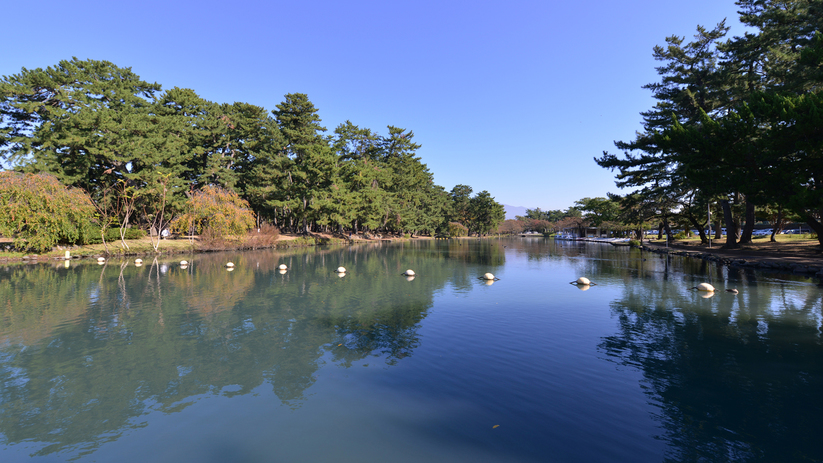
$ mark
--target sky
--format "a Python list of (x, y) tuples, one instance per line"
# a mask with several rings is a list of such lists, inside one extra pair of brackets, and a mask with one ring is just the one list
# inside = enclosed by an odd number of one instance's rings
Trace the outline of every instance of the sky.
[(30, 0), (5, 4), (3, 26), (0, 30), (0, 77), (52, 65), (69, 58), (104, 60), (131, 69), (143, 79), (169, 88), (191, 88), (203, 98), (219, 103), (248, 102), (273, 111), (287, 93), (307, 93), (329, 133), (346, 120), (386, 136), (388, 124), (410, 130), (421, 147), (418, 154), (434, 174), (435, 182), (449, 190), (457, 184), (470, 185), (475, 193), (486, 189), (499, 203), (547, 210), (567, 208), (580, 198), (627, 192), (614, 186), (614, 173), (598, 167), (592, 158), (615, 151), (614, 140), (631, 140), (640, 128), (640, 113), (655, 104), (644, 84), (659, 81), (651, 49), (672, 35), (692, 37), (698, 25), (713, 26), (725, 18), (733, 35), (743, 35), (733, 0), (583, 0), (575, 2), (543, 1), (341, 1), (337, 0), (267, 1), (145, 1), (139, 2)]

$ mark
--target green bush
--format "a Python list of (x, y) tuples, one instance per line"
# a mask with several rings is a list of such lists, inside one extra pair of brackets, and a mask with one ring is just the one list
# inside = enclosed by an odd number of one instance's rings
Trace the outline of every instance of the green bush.
[(458, 222), (449, 222), (448, 227), (450, 237), (462, 237), (468, 235), (468, 228)]
[(678, 240), (682, 240), (688, 238), (688, 234), (686, 232), (682, 231), (673, 236), (673, 239)]
[[(134, 240), (143, 238), (147, 235), (144, 230), (136, 228), (125, 228), (125, 239), (130, 240)], [(107, 242), (113, 242), (121, 240), (120, 233), (120, 228), (107, 228), (105, 234), (105, 238)], [(101, 231), (99, 227), (92, 227), (93, 233), (90, 238), (81, 244), (98, 244), (102, 243), (101, 235)]]
[(629, 245), (633, 247), (639, 247), (641, 246), (641, 242), (637, 240), (633, 239), (629, 241)]
[(23, 174), (11, 171), (2, 171), (0, 175), (0, 235), (14, 239), (14, 245), (17, 249), (41, 252), (49, 250), (58, 243), (73, 244), (83, 244), (93, 237), (93, 224), (95, 220), (95, 208), (88, 195), (81, 190), (62, 185), (55, 176), (43, 173), (37, 174)]

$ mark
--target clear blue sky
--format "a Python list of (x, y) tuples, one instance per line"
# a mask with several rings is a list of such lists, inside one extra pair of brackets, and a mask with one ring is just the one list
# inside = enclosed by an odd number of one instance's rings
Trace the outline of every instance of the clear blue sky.
[(449, 190), (458, 183), (489, 191), (501, 204), (564, 210), (579, 198), (616, 192), (613, 174), (596, 166), (592, 158), (614, 148), (613, 140), (629, 140), (640, 127), (640, 112), (654, 105), (643, 85), (658, 80), (651, 48), (671, 35), (692, 37), (698, 24), (712, 26), (726, 17), (734, 35), (743, 34), (732, 0), (526, 1), (284, 1), (142, 1), (14, 1), (4, 6), (4, 19), (0, 34), (0, 76), (54, 64), (71, 58), (108, 60), (164, 87), (190, 87), (203, 97), (216, 102), (244, 101), (273, 110), (287, 92), (307, 93), (329, 131), (346, 120), (386, 135), (387, 124), (411, 129), (422, 146), (418, 153), (434, 174), (436, 182)]

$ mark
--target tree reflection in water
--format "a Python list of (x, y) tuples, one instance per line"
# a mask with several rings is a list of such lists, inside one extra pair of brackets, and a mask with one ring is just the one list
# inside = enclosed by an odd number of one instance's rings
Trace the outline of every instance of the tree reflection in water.
[[(34, 455), (62, 452), (79, 458), (130, 429), (145, 426), (140, 417), (154, 411), (170, 413), (182, 410), (203, 394), (241, 395), (267, 382), (278, 399), (292, 407), (299, 407), (325, 357), (344, 368), (371, 355), (391, 365), (412, 354), (419, 343), (417, 331), (432, 302), (432, 295), (451, 278), (470, 279), (442, 263), (447, 259), (475, 260), (479, 252), (445, 250), (431, 243), (416, 246), (375, 248), (357, 247), (231, 254), (236, 269), (229, 273), (223, 267), (228, 256), (217, 254), (186, 257), (192, 263), (185, 270), (171, 259), (156, 259), (140, 268), (118, 261), (102, 266), (80, 264), (69, 269), (44, 266), (17, 266), (0, 273), (0, 294), (5, 302), (0, 327), (0, 432), (6, 445), (27, 442), (38, 443)], [(414, 268), (419, 277), (412, 283), (399, 275), (407, 268)], [(344, 264), (350, 271), (341, 279), (331, 270)], [(277, 265), (287, 263), (287, 273), (279, 273)]]
[(642, 286), (626, 285), (623, 296), (611, 304), (620, 329), (615, 335), (604, 338), (599, 347), (612, 361), (639, 369), (644, 377), (643, 387), (650, 400), (660, 411), (655, 418), (662, 424), (663, 434), (658, 437), (669, 443), (668, 461), (770, 461), (822, 461), (823, 453), (819, 438), (819, 418), (823, 409), (820, 323), (822, 303), (820, 291), (807, 291), (799, 297), (790, 284), (758, 284), (758, 272), (710, 266), (716, 281), (725, 281), (745, 289), (738, 295), (722, 292), (704, 300), (684, 289), (693, 282), (666, 282), (661, 276)]

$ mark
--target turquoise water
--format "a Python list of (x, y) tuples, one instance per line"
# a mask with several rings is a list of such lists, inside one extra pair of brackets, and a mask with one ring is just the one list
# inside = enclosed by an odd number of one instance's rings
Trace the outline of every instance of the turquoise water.
[[(148, 260), (139, 268), (131, 261), (48, 263), (0, 267), (0, 461), (211, 461), (590, 462), (639, 461), (822, 461), (823, 365), (823, 292), (810, 278), (740, 269), (610, 246), (533, 239), (434, 241), (301, 250), (211, 254)], [(689, 288), (704, 280), (721, 289), (737, 288), (740, 294), (721, 292), (707, 298)], [(598, 284), (585, 289), (568, 284), (581, 275)], [(501, 278), (490, 285), (478, 278), (488, 271)], [(419, 275), (409, 282), (401, 273), (411, 268)], [(334, 270), (341, 265), (349, 269), (342, 278)], [(223, 265), (230, 260), (237, 265), (230, 273)]]

